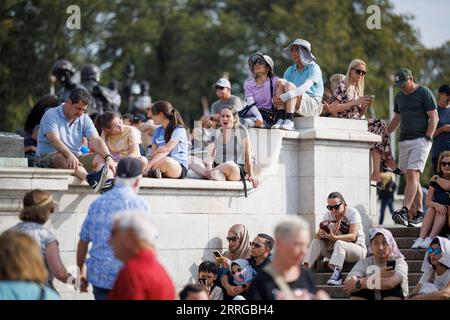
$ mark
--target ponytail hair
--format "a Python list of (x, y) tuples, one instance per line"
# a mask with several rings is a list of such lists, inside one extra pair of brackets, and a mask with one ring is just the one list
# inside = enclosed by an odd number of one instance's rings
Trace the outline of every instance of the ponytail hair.
[(167, 101), (159, 101), (154, 103), (151, 109), (152, 113), (154, 116), (161, 113), (169, 120), (169, 124), (165, 130), (164, 139), (166, 143), (168, 143), (174, 130), (178, 127), (182, 127), (185, 128), (185, 125), (178, 111)]

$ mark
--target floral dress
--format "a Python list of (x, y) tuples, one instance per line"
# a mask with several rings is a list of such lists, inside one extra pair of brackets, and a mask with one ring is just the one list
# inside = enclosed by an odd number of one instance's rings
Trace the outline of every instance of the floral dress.
[[(374, 134), (381, 136), (382, 139), (381, 142), (375, 143), (371, 149), (378, 150), (381, 154), (381, 159), (384, 161), (393, 159), (389, 136), (387, 129), (387, 123), (382, 119), (368, 119), (368, 131)], [(337, 100), (341, 103), (345, 103), (359, 99), (359, 95), (357, 94), (354, 86), (346, 87), (345, 81), (341, 81), (338, 87), (332, 91), (333, 96), (332, 97), (331, 102)], [(342, 112), (338, 113), (337, 116), (339, 118), (354, 119), (363, 119), (364, 115), (362, 112), (361, 106), (352, 106), (349, 110)]]

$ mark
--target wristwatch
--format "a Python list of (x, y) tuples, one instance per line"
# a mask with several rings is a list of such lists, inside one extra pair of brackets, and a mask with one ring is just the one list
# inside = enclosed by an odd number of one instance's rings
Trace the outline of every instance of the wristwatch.
[(425, 139), (428, 141), (432, 141), (432, 137), (427, 135), (426, 134)]
[(355, 284), (355, 286), (357, 289), (361, 289), (361, 283), (359, 279), (358, 279)]
[(105, 162), (107, 158), (110, 157), (113, 159), (111, 154), (107, 154), (104, 158)]

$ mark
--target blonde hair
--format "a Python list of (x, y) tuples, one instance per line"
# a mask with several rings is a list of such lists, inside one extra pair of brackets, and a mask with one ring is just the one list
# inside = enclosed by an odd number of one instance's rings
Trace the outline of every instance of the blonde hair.
[[(360, 59), (356, 59), (352, 60), (348, 67), (348, 69), (346, 75), (346, 88), (348, 89), (351, 84), (350, 83), (350, 74), (351, 70), (355, 70), (358, 65), (363, 65), (365, 68), (366, 66), (365, 62)], [(364, 95), (364, 77), (361, 77), (361, 80), (355, 84), (355, 89), (356, 97), (360, 97)]]
[(44, 264), (43, 258), (40, 249), (34, 239), (22, 232), (16, 231), (5, 231), (0, 237), (0, 280), (30, 281), (45, 284), (48, 278), (48, 274)]
[(55, 210), (56, 204), (51, 194), (47, 192), (42, 190), (37, 189), (26, 193), (23, 199), (23, 208), (19, 216), (20, 220), (29, 222), (33, 222), (43, 224), (48, 220), (51, 213)]
[(222, 113), (224, 109), (227, 109), (231, 111), (233, 117), (234, 123), (234, 124), (233, 128), (237, 129), (240, 125), (240, 120), (239, 115), (237, 111), (234, 107), (226, 106), (220, 111), (220, 115)]
[(341, 83), (345, 81), (346, 80), (346, 76), (342, 74), (333, 74), (329, 79), (329, 85), (332, 92), (335, 92), (335, 89), (339, 88)]
[(442, 160), (446, 157), (450, 157), (450, 151), (444, 151), (439, 155), (437, 163), (437, 172), (440, 176), (442, 173), (441, 166)]

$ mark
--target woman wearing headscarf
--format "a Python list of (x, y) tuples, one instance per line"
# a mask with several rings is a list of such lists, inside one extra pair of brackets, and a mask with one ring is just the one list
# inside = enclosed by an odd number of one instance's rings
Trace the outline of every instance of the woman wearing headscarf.
[(230, 273), (229, 268), (231, 266), (231, 262), (238, 259), (250, 259), (251, 248), (249, 240), (249, 234), (247, 228), (241, 224), (234, 224), (228, 231), (226, 240), (228, 241), (228, 250), (222, 255), (224, 256), (216, 259), (216, 263), (220, 265), (219, 274), (221, 285), (224, 290), (224, 300), (230, 299), (242, 293), (245, 289), (241, 286), (236, 286)]
[(438, 236), (431, 243), (429, 248), (428, 248), (424, 258), (421, 270), (423, 274), (418, 283), (411, 293), (410, 297), (415, 300), (429, 300), (450, 299), (450, 240), (442, 237)]
[(395, 241), (390, 231), (383, 228), (374, 228), (369, 230), (370, 240), (370, 244), (369, 251), (372, 255), (359, 261), (351, 270), (344, 283), (344, 290), (351, 294), (351, 298), (357, 300), (393, 300), (404, 299), (408, 294), (408, 266)]

